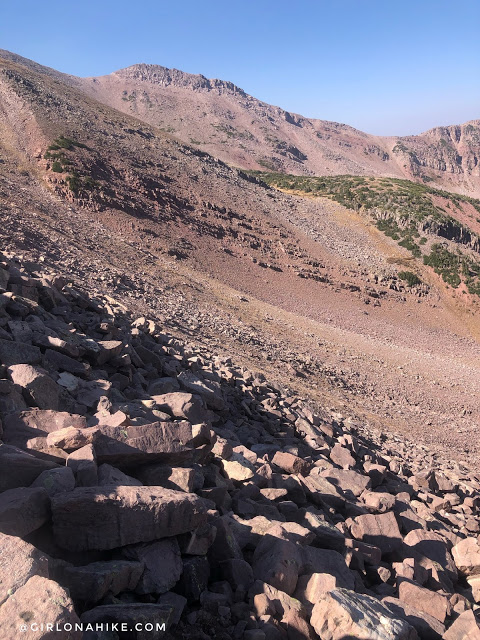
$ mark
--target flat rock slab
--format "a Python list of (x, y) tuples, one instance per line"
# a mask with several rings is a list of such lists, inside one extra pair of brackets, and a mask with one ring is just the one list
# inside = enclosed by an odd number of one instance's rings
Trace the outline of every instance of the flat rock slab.
[(48, 557), (30, 544), (15, 536), (11, 536), (0, 533), (0, 605), (18, 589), (26, 583), (28, 579), (36, 575), (48, 577)]
[[(44, 577), (38, 576), (33, 576), (8, 599), (0, 608), (0, 624), (1, 638), (7, 640), (18, 638), (26, 640), (39, 640), (39, 638), (55, 638), (55, 640), (82, 640), (82, 632), (73, 629), (80, 621), (74, 609), (72, 601), (67, 591), (57, 583)], [(42, 624), (48, 623), (53, 625), (53, 630), (58, 625), (60, 631), (40, 632), (30, 627), (37, 624), (37, 629)], [(62, 630), (64, 626), (72, 625), (73, 630)], [(26, 625), (27, 631), (19, 630)]]
[(344, 589), (336, 589), (321, 596), (313, 608), (311, 619), (311, 624), (322, 640), (345, 640), (350, 638), (357, 640), (418, 640), (418, 636), (415, 630), (405, 621), (394, 617), (389, 610), (379, 601), (375, 598)]
[(93, 487), (78, 488), (71, 492), (57, 495), (52, 500), (53, 531), (56, 542), (62, 547), (73, 551), (110, 549), (140, 542), (147, 542), (188, 532), (205, 522), (207, 509), (203, 500), (196, 495), (157, 487), (112, 486), (103, 488)]

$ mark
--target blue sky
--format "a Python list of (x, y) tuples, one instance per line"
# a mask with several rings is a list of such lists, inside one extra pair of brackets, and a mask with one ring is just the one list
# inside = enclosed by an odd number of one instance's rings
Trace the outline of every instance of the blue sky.
[(72, 2), (53, 0), (0, 0), (0, 47), (69, 73), (82, 76), (101, 75), (138, 62), (153, 63), (232, 81), (259, 99), (307, 116), (343, 122), (377, 135), (401, 135), (417, 133), (436, 125), (457, 123), (480, 118), (480, 2), (476, 0), (264, 0), (220, 1), (105, 0)]

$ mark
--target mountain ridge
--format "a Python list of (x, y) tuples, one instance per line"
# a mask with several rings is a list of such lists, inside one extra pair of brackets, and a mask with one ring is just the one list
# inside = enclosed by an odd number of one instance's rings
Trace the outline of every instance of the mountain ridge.
[(480, 120), (471, 120), (462, 124), (434, 127), (419, 135), (383, 137), (365, 133), (346, 124), (308, 118), (258, 100), (233, 83), (156, 65), (141, 63), (124, 68), (104, 76), (82, 78), (60, 73), (0, 49), (0, 56), (17, 62), (72, 86), (101, 102), (172, 134), (186, 144), (195, 146), (234, 166), (244, 169), (267, 170), (299, 175), (369, 175), (410, 179), (474, 197), (480, 197)]

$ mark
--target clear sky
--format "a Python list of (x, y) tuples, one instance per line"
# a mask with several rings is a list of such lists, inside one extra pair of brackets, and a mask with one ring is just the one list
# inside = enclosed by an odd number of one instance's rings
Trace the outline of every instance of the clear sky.
[(468, 0), (212, 0), (105, 0), (69, 2), (65, 0), (0, 0), (0, 47), (68, 73), (84, 76), (102, 75), (138, 62), (153, 63), (231, 81), (258, 98), (305, 116), (344, 122), (370, 133), (382, 135), (402, 135), (419, 132), (437, 125), (455, 124), (480, 117), (480, 0)]

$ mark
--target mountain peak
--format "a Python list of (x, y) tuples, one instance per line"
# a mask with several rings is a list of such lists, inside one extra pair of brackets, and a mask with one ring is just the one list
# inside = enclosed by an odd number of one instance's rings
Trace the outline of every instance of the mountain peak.
[(147, 82), (152, 84), (164, 86), (185, 87), (198, 91), (204, 90), (209, 91), (216, 91), (219, 93), (227, 92), (245, 97), (247, 96), (246, 92), (231, 82), (218, 79), (209, 79), (201, 74), (192, 74), (175, 69), (170, 69), (159, 65), (140, 63), (118, 70), (110, 75), (124, 79)]

